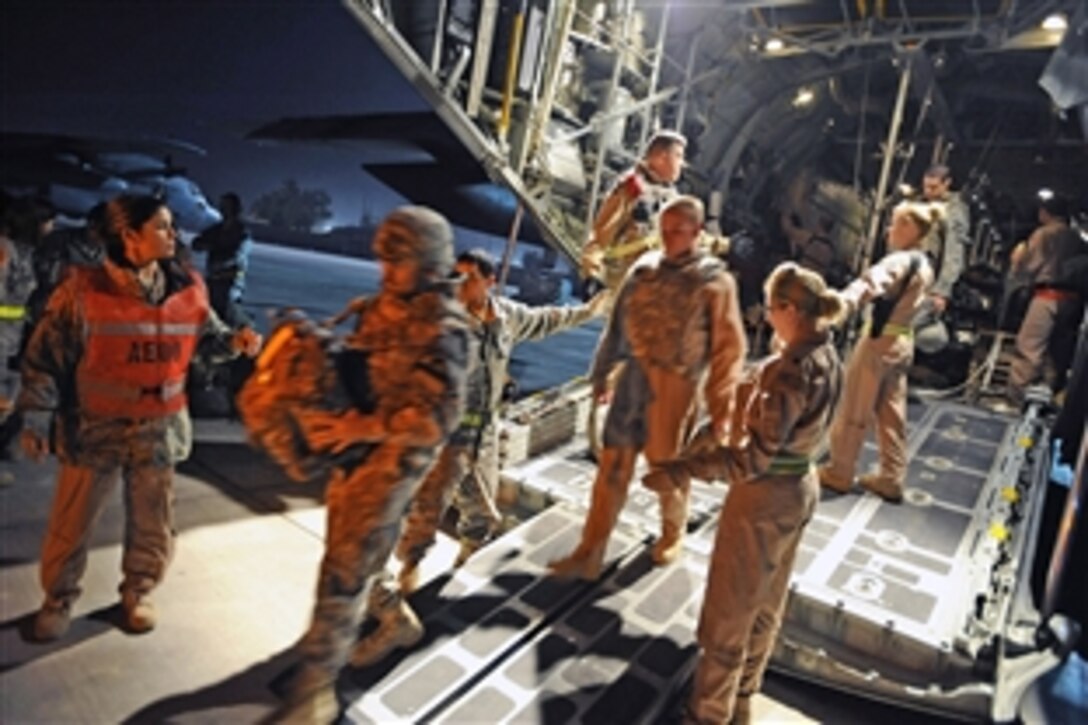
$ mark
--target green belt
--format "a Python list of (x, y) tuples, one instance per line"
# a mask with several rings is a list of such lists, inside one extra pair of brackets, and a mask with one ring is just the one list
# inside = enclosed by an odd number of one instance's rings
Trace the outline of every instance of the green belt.
[(483, 428), (487, 421), (487, 417), (485, 413), (477, 411), (466, 411), (462, 417), (460, 424), (460, 428)]
[[(900, 336), (910, 338), (914, 338), (914, 329), (909, 325), (903, 325), (891, 323), (885, 323), (880, 336)], [(863, 336), (866, 337), (870, 336), (871, 323), (867, 322), (864, 327)]]
[(0, 320), (11, 321), (16, 321), (23, 320), (26, 316), (27, 309), (25, 305), (0, 305)]
[(785, 454), (774, 456), (771, 460), (766, 473), (770, 475), (803, 475), (807, 473), (811, 465), (811, 461), (807, 457)]

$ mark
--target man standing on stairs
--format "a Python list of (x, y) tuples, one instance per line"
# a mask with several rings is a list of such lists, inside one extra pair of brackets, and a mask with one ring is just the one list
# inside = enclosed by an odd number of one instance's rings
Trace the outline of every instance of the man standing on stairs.
[(656, 234), (657, 218), (663, 206), (678, 195), (674, 186), (683, 169), (686, 140), (679, 132), (662, 130), (654, 134), (648, 145), (643, 159), (633, 168), (621, 176), (601, 206), (595, 219), (590, 237), (583, 250), (581, 262), (582, 277), (589, 283), (591, 279), (615, 292), (627, 271), (642, 254), (662, 246)]
[(402, 564), (398, 588), (387, 580), (380, 580), (371, 591), (367, 611), (379, 621), (379, 628), (358, 643), (352, 655), (352, 665), (362, 668), (382, 659), (396, 648), (413, 646), (423, 635), (422, 625), (404, 598), (418, 586), (418, 566), (433, 544), (442, 517), (451, 498), (459, 512), (457, 529), (461, 544), (457, 567), (490, 539), (501, 520), (495, 503), (500, 469), (497, 420), (513, 347), (523, 341), (541, 339), (581, 324), (604, 311), (610, 295), (602, 292), (583, 305), (531, 307), (493, 293), (496, 282), (496, 264), (490, 254), (480, 248), (460, 253), (455, 268), (462, 282), (457, 295), (469, 314), (469, 327), (477, 343), (478, 356), (469, 373), (466, 395), (466, 410), (458, 427), (414, 497), (395, 551)]
[[(704, 220), (703, 204), (697, 199), (682, 195), (668, 204), (660, 214), (660, 231), (665, 250), (646, 254), (633, 268), (621, 287), (590, 372), (595, 396), (607, 398), (612, 370), (623, 363), (611, 393), (613, 397), (605, 424), (604, 439), (589, 512), (578, 547), (570, 555), (548, 565), (556, 575), (594, 580), (600, 575), (608, 539), (626, 499), (637, 456), (642, 451), (651, 466), (676, 457), (685, 446), (697, 414), (700, 382), (717, 437), (724, 435), (734, 387), (739, 378), (747, 349), (735, 285), (720, 260), (696, 248)], [(665, 565), (680, 555), (687, 521), (690, 485), (659, 490), (663, 533), (652, 549), (654, 564)]]

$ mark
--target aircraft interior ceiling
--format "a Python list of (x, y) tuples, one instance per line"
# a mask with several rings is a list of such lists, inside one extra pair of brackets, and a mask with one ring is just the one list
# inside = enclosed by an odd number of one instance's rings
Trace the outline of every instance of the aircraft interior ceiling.
[[(985, 177), (991, 193), (1005, 195), (1028, 212), (1036, 191), (1044, 186), (1074, 198), (1082, 198), (1088, 185), (1086, 123), (1079, 108), (1060, 108), (1039, 82), (1047, 72), (1050, 88), (1085, 103), (1088, 93), (1085, 65), (1084, 6), (1076, 2), (922, 2), (866, 3), (807, 2), (673, 3), (669, 15), (661, 86), (684, 83), (683, 57), (690, 57), (695, 89), (689, 94), (682, 126), (693, 142), (690, 156), (693, 177), (713, 188), (724, 189), (735, 221), (745, 225), (804, 169), (867, 194), (876, 187), (901, 79), (909, 73), (891, 180), (917, 184), (924, 169), (938, 159), (951, 166), (958, 187), (979, 185)], [(1068, 17), (1069, 36), (1056, 53), (1061, 34), (1040, 29), (1045, 18), (1061, 11)]]

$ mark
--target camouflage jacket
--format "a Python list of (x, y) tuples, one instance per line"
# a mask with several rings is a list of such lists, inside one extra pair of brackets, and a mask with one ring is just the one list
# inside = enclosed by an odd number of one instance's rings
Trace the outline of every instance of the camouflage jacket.
[(380, 435), (367, 437), (370, 443), (393, 439), (408, 447), (430, 447), (441, 445), (460, 424), (464, 409), (466, 383), (470, 361), (476, 353), (464, 310), (454, 296), (453, 284), (444, 281), (410, 297), (402, 297), (383, 292), (358, 304), (358, 323), (355, 331), (348, 339), (348, 346), (366, 352), (371, 390), (378, 409), (366, 416), (368, 428), (380, 430)]
[(595, 390), (604, 390), (613, 367), (625, 360), (635, 360), (641, 365), (662, 367), (693, 380), (699, 380), (706, 372), (705, 399), (712, 418), (717, 422), (727, 418), (733, 387), (739, 378), (748, 347), (741, 321), (735, 284), (720, 260), (700, 252), (677, 259), (670, 259), (660, 252), (646, 254), (632, 269), (623, 284), (593, 362), (591, 376)]
[[(126, 419), (93, 417), (78, 409), (76, 383), (77, 368), (82, 357), (88, 329), (83, 313), (82, 285), (77, 277), (69, 277), (55, 290), (30, 340), (22, 364), (23, 386), (16, 405), (24, 413), (24, 424), (41, 435), (48, 435), (52, 426), (55, 437), (53, 447), (61, 461), (67, 464), (98, 468), (110, 468), (129, 462), (157, 465), (171, 465), (188, 457), (192, 443), (191, 423), (186, 410), (162, 418)], [(132, 271), (106, 261), (102, 268), (116, 295), (141, 297), (155, 305), (192, 284), (194, 272), (171, 260), (160, 264), (161, 274), (151, 289), (145, 291)], [(234, 333), (209, 310), (209, 316), (200, 335), (212, 338), (212, 346), (220, 356), (234, 356), (230, 343)]]
[(36, 281), (33, 265), (33, 249), (29, 246), (0, 235), (0, 311), (0, 324), (17, 323), (20, 334), (26, 313), (24, 309), (20, 315), (19, 308), (25, 308), (36, 286)]
[(964, 271), (965, 263), (965, 254), (970, 243), (970, 213), (966, 204), (958, 194), (952, 194), (946, 200), (935, 203), (943, 210), (943, 218), (936, 224), (923, 242), (923, 249), (929, 254), (937, 275), (930, 292), (941, 297), (950, 297), (955, 283)]
[(538, 340), (587, 321), (593, 315), (589, 305), (532, 307), (508, 298), (497, 296), (489, 300), (494, 317), (489, 321), (472, 320), (471, 328), (478, 345), (477, 362), (469, 376), (467, 396), (467, 410), (472, 413), (482, 413), (487, 418), (497, 410), (501, 402), (503, 388), (514, 346), (526, 340)]

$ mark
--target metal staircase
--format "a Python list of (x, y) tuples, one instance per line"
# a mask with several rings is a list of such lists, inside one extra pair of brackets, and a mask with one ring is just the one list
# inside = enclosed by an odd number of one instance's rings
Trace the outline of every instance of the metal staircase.
[(380, 0), (345, 0), (345, 4), (379, 47), (429, 103), (442, 121), (481, 165), (491, 181), (514, 192), (519, 207), (509, 234), (511, 244), (517, 240), (523, 215), (528, 214), (548, 242), (572, 261), (577, 261), (597, 205), (619, 171), (633, 163), (651, 131), (661, 126), (664, 104), (672, 104), (673, 120), (683, 120), (682, 87), (660, 87), (670, 3), (621, 0), (605, 4), (575, 0), (479, 0), (472, 2), (445, 0), (399, 3)]

